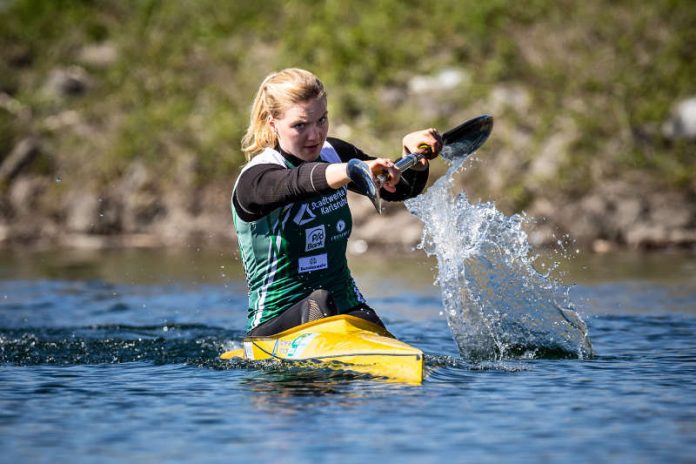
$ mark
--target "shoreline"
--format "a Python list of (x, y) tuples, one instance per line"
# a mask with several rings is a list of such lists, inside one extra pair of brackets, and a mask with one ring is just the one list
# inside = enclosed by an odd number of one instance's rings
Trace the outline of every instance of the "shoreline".
[[(117, 207), (118, 214), (101, 206), (113, 204), (114, 198), (84, 196), (76, 203), (63, 202), (61, 211), (14, 210), (11, 218), (0, 218), (0, 250), (61, 250), (162, 249), (184, 250), (188, 249), (237, 250), (236, 238), (227, 206), (225, 188), (218, 185), (195, 195), (213, 202), (203, 202), (210, 206), (193, 211), (181, 202), (182, 195), (154, 197), (150, 199), (153, 204), (141, 204), (140, 210), (127, 202), (138, 202), (138, 195), (123, 197), (124, 203)], [(648, 252), (655, 251), (696, 252), (696, 230), (690, 226), (694, 220), (689, 209), (676, 204), (679, 214), (670, 213), (679, 220), (657, 227), (652, 214), (643, 212), (647, 220), (630, 222), (616, 213), (610, 216), (598, 214), (597, 201), (599, 193), (579, 201), (568, 203), (561, 209), (555, 209), (547, 202), (539, 201), (525, 214), (525, 228), (531, 249), (543, 250), (557, 248), (560, 240), (567, 247), (597, 254), (626, 251)], [(388, 254), (401, 253), (415, 249), (421, 240), (422, 224), (400, 204), (387, 204), (383, 216), (376, 214), (369, 200), (350, 193), (348, 197), (353, 217), (353, 229), (348, 249), (349, 255), (360, 255), (373, 250)], [(632, 208), (634, 216), (639, 208), (636, 197), (629, 196), (629, 205), (612, 206), (604, 196), (606, 207), (619, 211)], [(142, 209), (156, 213), (150, 217), (144, 217)], [(613, 227), (613, 239), (605, 232)], [(533, 214), (537, 211), (551, 213), (546, 215)], [(669, 218), (669, 211), (661, 215)], [(624, 224), (620, 231), (617, 224)]]

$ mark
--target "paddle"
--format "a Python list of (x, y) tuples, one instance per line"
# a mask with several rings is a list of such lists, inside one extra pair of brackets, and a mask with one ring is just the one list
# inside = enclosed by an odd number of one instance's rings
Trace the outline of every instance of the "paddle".
[[(465, 159), (477, 150), (488, 139), (493, 127), (493, 117), (489, 115), (482, 115), (465, 122), (443, 134), (443, 148), (440, 155), (450, 161)], [(348, 162), (347, 171), (349, 177), (359, 191), (371, 200), (377, 211), (381, 214), (381, 200), (379, 190), (386, 180), (386, 175), (380, 174), (375, 181), (367, 164), (361, 160), (353, 159)], [(426, 147), (420, 152), (407, 154), (394, 164), (402, 172), (408, 170), (425, 157), (432, 158), (430, 147)]]

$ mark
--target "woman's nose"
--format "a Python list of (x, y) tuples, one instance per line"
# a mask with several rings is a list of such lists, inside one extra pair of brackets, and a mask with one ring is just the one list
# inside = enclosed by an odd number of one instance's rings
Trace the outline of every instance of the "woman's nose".
[(315, 140), (319, 138), (321, 134), (321, 129), (316, 125), (314, 125), (310, 127), (309, 136), (310, 140)]

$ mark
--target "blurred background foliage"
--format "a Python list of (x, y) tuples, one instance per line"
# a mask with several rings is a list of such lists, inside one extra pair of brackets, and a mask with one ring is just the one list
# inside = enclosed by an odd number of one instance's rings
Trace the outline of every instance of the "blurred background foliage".
[[(502, 189), (515, 207), (523, 207), (530, 201), (529, 170), (548, 139), (563, 127), (572, 127), (568, 155), (555, 162), (554, 174), (543, 186), (580, 195), (605, 178), (620, 176), (629, 171), (641, 171), (672, 187), (696, 191), (696, 159), (693, 142), (665, 139), (660, 129), (676, 102), (696, 94), (696, 8), (693, 0), (599, 0), (588, 2), (565, 0), (487, 0), (358, 0), (166, 1), (144, 0), (0, 0), (0, 158), (5, 157), (17, 142), (28, 135), (38, 135), (47, 141), (57, 175), (80, 176), (86, 184), (106, 182), (123, 174), (134, 159), (144, 163), (165, 182), (175, 186), (181, 169), (194, 169), (197, 183), (233, 177), (244, 160), (238, 145), (247, 123), (250, 104), (260, 80), (270, 72), (286, 66), (304, 67), (318, 74), (329, 89), (332, 135), (346, 138), (370, 153), (396, 157), (403, 133), (432, 125), (444, 129), (483, 112), (494, 113), (500, 126), (489, 145), (492, 152), (512, 151), (517, 168), (504, 178)], [(51, 92), (50, 81), (56, 69), (75, 74), (83, 87), (73, 92)], [(517, 89), (503, 106), (495, 102), (496, 89)], [(524, 139), (524, 151), (515, 148)]]

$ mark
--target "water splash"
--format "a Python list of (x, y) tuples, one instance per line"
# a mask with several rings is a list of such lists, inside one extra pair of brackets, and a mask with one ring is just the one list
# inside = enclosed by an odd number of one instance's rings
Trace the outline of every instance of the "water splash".
[(544, 357), (587, 357), (592, 355), (592, 347), (585, 324), (576, 312), (568, 294), (570, 288), (554, 280), (549, 273), (543, 274), (535, 270), (534, 263), (537, 257), (532, 254), (527, 236), (522, 227), (526, 219), (521, 215), (506, 216), (495, 208), (493, 203), (470, 204), (465, 193), (453, 194), (453, 177), (462, 167), (465, 160), (455, 160), (445, 175), (423, 194), (406, 202), (407, 208), (425, 224), (420, 246), (428, 255), (437, 257), (438, 269), (437, 283), (441, 289), (443, 302), (449, 326), (461, 355), (468, 360), (494, 360), (515, 357), (529, 358)]

